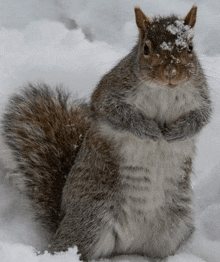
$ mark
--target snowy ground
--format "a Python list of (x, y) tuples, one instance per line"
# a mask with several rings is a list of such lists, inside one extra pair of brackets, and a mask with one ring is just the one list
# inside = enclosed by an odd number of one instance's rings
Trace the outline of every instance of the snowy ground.
[[(122, 0), (118, 1), (108, 0), (97, 0), (93, 1), (85, 0), (50, 0), (46, 1), (38, 0), (0, 0), (0, 112), (2, 112), (9, 96), (27, 81), (39, 82), (43, 81), (54, 86), (62, 84), (73, 93), (81, 97), (88, 97), (101, 76), (128, 52), (136, 40), (137, 32), (134, 20), (133, 6), (136, 4), (140, 5), (147, 15), (166, 14), (171, 12), (186, 15), (194, 2), (190, 0), (183, 1), (173, 0), (157, 0), (153, 2), (146, 0)], [(220, 17), (220, 3), (216, 1), (197, 0), (198, 10), (195, 43), (209, 82), (215, 110), (210, 124), (203, 131), (199, 137), (197, 155), (194, 167), (195, 173), (192, 178), (195, 195), (196, 223), (197, 230), (193, 240), (173, 257), (169, 257), (166, 262), (220, 262), (220, 137), (219, 133), (220, 125), (220, 35), (219, 31)], [(53, 262), (57, 261), (68, 262), (77, 262), (76, 249), (71, 249), (67, 252), (58, 254), (54, 256), (47, 254), (36, 256), (34, 249), (41, 241), (19, 195), (4, 185), (0, 183), (0, 261), (5, 262), (25, 261), (42, 262)], [(132, 261), (137, 262), (150, 261), (146, 258), (131, 256), (112, 259), (116, 261)], [(4, 176), (3, 165), (0, 164), (1, 178)]]

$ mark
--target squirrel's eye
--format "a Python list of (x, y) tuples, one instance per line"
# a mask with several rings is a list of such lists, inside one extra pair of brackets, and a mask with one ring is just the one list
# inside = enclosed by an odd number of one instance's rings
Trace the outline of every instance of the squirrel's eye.
[(144, 47), (144, 55), (146, 56), (150, 55), (150, 50), (147, 44), (145, 44)]
[(191, 43), (189, 43), (188, 50), (188, 54), (192, 54), (193, 52), (193, 44)]

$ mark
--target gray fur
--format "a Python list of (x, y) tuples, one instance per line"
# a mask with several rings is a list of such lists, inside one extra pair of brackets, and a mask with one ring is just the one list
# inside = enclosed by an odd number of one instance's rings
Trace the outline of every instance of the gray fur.
[[(30, 119), (41, 116), (43, 110), (32, 111), (37, 104), (29, 103), (31, 97), (28, 90), (23, 97), (18, 96), (9, 107), (10, 114), (5, 115), (4, 124), (6, 141), (13, 151), (25, 180), (30, 179), (26, 186), (27, 190), (33, 184), (40, 190), (40, 194), (36, 193), (32, 202), (41, 206), (35, 211), (38, 215), (42, 211), (40, 218), (44, 224), (50, 224), (51, 214), (47, 215), (47, 208), (52, 203), (59, 215), (55, 220), (53, 227), (54, 234), (49, 249), (52, 253), (66, 250), (70, 247), (77, 245), (81, 258), (86, 261), (94, 259), (105, 258), (123, 254), (137, 254), (155, 258), (163, 258), (173, 254), (190, 237), (194, 230), (194, 217), (192, 205), (192, 192), (190, 177), (195, 150), (196, 136), (209, 121), (211, 113), (211, 105), (207, 83), (196, 54), (188, 54), (186, 49), (174, 49), (172, 54), (166, 50), (161, 50), (160, 46), (163, 41), (175, 43), (176, 37), (165, 30), (167, 25), (178, 19), (175, 15), (165, 18), (153, 19), (151, 24), (143, 31), (141, 20), (137, 20), (142, 29), (138, 42), (129, 54), (101, 79), (92, 95), (89, 112), (82, 112), (84, 121), (80, 123), (80, 114), (70, 126), (74, 125), (83, 129), (83, 139), (79, 140), (79, 133), (72, 130), (72, 138), (65, 127), (51, 145), (44, 139), (45, 133), (40, 121), (26, 122), (24, 117), (20, 123), (12, 114), (24, 106), (32, 113)], [(68, 164), (65, 168), (66, 173), (62, 172), (62, 193), (58, 196), (61, 204), (57, 206), (54, 199), (59, 172), (51, 173), (53, 162), (47, 163), (40, 153), (47, 150), (54, 153), (54, 161), (62, 164), (67, 157)], [(77, 140), (77, 151), (66, 151), (60, 146), (63, 138), (65, 147), (69, 146), (67, 141), (73, 139), (75, 133)], [(163, 72), (170, 65), (174, 66), (180, 75), (169, 77), (170, 84), (162, 84), (167, 82)], [(154, 60), (148, 55), (144, 57), (143, 50), (147, 38), (153, 46), (151, 54)], [(61, 118), (54, 117), (52, 121), (59, 132)], [(41, 142), (38, 152), (29, 146), (33, 142)], [(28, 157), (23, 154), (22, 144), (28, 145)], [(49, 122), (54, 108), (46, 107)], [(47, 132), (52, 132), (55, 126), (51, 125)], [(25, 132), (25, 138), (16, 135)], [(46, 192), (51, 186), (51, 195)], [(65, 109), (64, 113), (69, 114), (70, 111)], [(42, 200), (44, 192), (47, 199)], [(71, 117), (76, 111), (71, 110)], [(15, 121), (16, 129), (12, 128)], [(27, 191), (28, 197), (33, 196)], [(172, 84), (173, 79), (178, 83)], [(18, 114), (23, 115), (22, 109)], [(44, 88), (40, 91), (45, 94)], [(12, 142), (7, 138), (13, 138)], [(42, 181), (46, 182), (47, 188)], [(155, 51), (157, 56), (153, 57)], [(38, 94), (37, 88), (34, 92)]]

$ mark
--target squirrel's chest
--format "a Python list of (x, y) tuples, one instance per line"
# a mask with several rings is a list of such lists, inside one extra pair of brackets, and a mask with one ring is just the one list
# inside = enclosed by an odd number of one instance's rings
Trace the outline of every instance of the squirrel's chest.
[(145, 114), (147, 118), (153, 119), (162, 124), (166, 122), (171, 122), (175, 120), (182, 115), (190, 111), (200, 107), (202, 102), (200, 97), (196, 91), (194, 86), (189, 84), (184, 86), (173, 89), (159, 86), (148, 86), (147, 83), (139, 86), (135, 92), (131, 94), (127, 97), (127, 102), (136, 108), (140, 110)]

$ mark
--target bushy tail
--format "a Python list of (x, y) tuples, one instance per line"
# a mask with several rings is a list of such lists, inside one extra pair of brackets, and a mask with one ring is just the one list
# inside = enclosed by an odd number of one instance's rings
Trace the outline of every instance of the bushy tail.
[(75, 102), (70, 103), (69, 99), (69, 95), (58, 89), (55, 92), (45, 85), (34, 86), (30, 84), (23, 89), (21, 93), (13, 96), (10, 101), (7, 107), (3, 119), (3, 135), (6, 143), (12, 151), (14, 159), (17, 163), (17, 170), (20, 175), (20, 181), (23, 185), (20, 187), (25, 195), (29, 198), (35, 212), (42, 225), (49, 232), (54, 234), (60, 221), (60, 207), (62, 190), (68, 174), (73, 164), (85, 134), (85, 132), (89, 125), (88, 116), (88, 108), (85, 103)]

